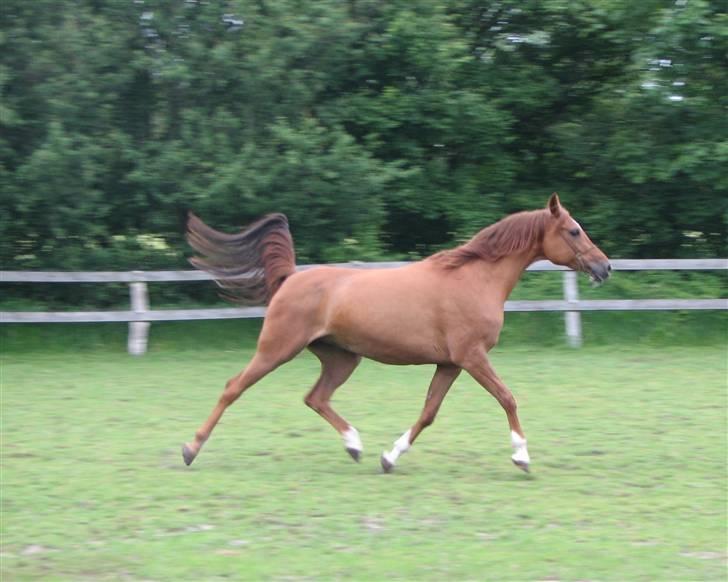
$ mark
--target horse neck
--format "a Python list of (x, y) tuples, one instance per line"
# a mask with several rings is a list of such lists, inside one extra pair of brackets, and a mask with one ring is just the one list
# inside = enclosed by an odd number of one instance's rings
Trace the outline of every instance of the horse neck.
[(480, 263), (479, 267), (500, 297), (503, 302), (507, 300), (526, 268), (541, 256), (541, 249), (535, 247), (512, 253), (502, 258), (494, 263), (487, 263), (483, 261), (477, 261)]

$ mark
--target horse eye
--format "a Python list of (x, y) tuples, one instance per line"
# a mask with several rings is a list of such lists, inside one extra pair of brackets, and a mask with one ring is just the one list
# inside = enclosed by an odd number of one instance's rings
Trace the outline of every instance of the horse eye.
[(574, 228), (569, 231), (569, 234), (574, 237), (579, 236), (580, 233), (580, 229), (578, 228)]

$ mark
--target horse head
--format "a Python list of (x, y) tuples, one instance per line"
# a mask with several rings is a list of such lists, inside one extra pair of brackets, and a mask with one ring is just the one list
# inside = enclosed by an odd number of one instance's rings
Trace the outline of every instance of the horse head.
[(546, 225), (543, 242), (543, 254), (547, 259), (556, 264), (587, 273), (595, 283), (601, 283), (609, 277), (611, 267), (608, 257), (594, 244), (581, 226), (561, 204), (558, 196), (555, 192), (550, 198), (547, 207), (550, 215)]

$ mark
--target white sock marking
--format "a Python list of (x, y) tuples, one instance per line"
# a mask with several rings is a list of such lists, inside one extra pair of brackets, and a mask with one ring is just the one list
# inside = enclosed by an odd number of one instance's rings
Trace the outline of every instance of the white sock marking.
[(530, 464), (530, 459), (527, 448), (527, 443), (526, 439), (522, 437), (515, 432), (511, 430), (511, 443), (515, 453), (512, 456), (512, 460), (518, 463), (527, 465)]
[(361, 452), (363, 451), (363, 445), (358, 432), (354, 427), (351, 426), (342, 434), (346, 450), (347, 449), (352, 449)]
[(391, 451), (383, 453), (384, 458), (393, 465), (395, 464), (398, 458), (410, 448), (410, 441), (411, 429), (408, 430), (398, 439), (394, 443), (393, 449)]

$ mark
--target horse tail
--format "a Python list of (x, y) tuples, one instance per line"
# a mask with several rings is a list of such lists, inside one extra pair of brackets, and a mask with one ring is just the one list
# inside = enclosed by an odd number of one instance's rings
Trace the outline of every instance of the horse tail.
[(209, 273), (223, 290), (222, 296), (233, 302), (250, 305), (267, 305), (286, 279), (295, 272), (295, 252), (287, 217), (280, 213), (268, 214), (236, 234), (228, 234), (217, 231), (208, 226), (194, 214), (190, 213), (187, 226), (187, 241), (201, 256), (191, 258), (190, 262), (197, 268)]

